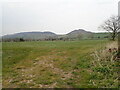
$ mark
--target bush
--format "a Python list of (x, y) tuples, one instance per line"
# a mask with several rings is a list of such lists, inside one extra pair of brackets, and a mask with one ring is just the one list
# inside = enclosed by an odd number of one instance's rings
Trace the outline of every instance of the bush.
[(118, 64), (116, 56), (117, 52), (111, 51), (113, 52), (109, 52), (109, 49), (112, 48), (110, 49), (117, 47), (117, 44), (116, 46), (113, 42), (111, 46), (110, 44), (108, 45), (113, 47), (108, 47), (107, 47), (101, 50), (97, 51), (96, 51), (92, 54), (93, 56), (93, 62), (90, 64), (92, 64), (91, 67), (92, 65), (91, 70), (92, 68), (93, 72), (92, 74), (91, 72), (90, 81), (93, 85), (94, 86), (96, 86), (100, 88), (107, 88), (105, 87), (110, 88), (118, 88), (118, 78), (119, 78), (118, 76), (119, 64)]

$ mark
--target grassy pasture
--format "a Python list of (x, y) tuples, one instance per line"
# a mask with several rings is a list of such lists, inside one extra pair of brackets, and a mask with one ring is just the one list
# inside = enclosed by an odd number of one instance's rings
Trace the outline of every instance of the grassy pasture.
[(3, 66), (3, 87), (6, 88), (11, 88), (9, 87), (16, 88), (30, 88), (28, 87), (35, 88), (39, 88), (43, 87), (50, 88), (68, 88), (72, 87), (77, 88), (88, 88), (99, 87), (90, 82), (91, 76), (94, 76), (91, 78), (97, 78), (95, 77), (96, 76), (89, 74), (93, 72), (91, 68), (91, 62), (94, 58), (90, 55), (96, 50), (101, 50), (99, 49), (104, 48), (109, 41), (103, 40), (82, 40), (80, 41), (51, 41), (31, 42), (4, 42), (2, 43), (3, 47), (3, 51), (2, 55), (3, 59), (2, 58)]

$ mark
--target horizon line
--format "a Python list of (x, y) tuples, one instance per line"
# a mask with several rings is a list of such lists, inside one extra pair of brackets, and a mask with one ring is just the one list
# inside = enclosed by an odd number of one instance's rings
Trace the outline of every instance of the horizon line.
[[(24, 33), (35, 32), (49, 32), (59, 35), (64, 35), (69, 33), (73, 31), (75, 31), (73, 30), (67, 33), (56, 33), (52, 31), (36, 31), (32, 30), (34, 31), (24, 31), (11, 33), (7, 34), (1, 35), (0, 36), (11, 35), (20, 33)], [(94, 31), (89, 31), (82, 29), (81, 30), (82, 30), (93, 33), (107, 33), (107, 31), (102, 31), (104, 32), (100, 31), (102, 32), (97, 31), (95, 32), (96, 31), (92, 32)], [(76, 29), (76, 30), (80, 30), (80, 29)]]

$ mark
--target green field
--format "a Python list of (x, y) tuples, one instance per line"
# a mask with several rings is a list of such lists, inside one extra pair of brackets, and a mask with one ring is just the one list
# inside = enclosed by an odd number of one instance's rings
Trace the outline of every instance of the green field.
[[(99, 50), (105, 48), (105, 46), (110, 42), (106, 40), (83, 40), (81, 41), (51, 41), (31, 42), (3, 42), (3, 51), (2, 55), (3, 59), (2, 58), (3, 64), (3, 88), (30, 88), (28, 87), (35, 88), (39, 88), (43, 87), (50, 88), (52, 87), (57, 88), (84, 88), (105, 87), (109, 87), (110, 83), (111, 87), (117, 87), (117, 84), (113, 82), (115, 81), (114, 80), (110, 78), (105, 82), (102, 81), (96, 84), (95, 84), (90, 80), (99, 80), (99, 81), (104, 79), (104, 74), (100, 74), (102, 75), (100, 76), (93, 70), (91, 62), (94, 60), (92, 55), (95, 50)], [(112, 82), (112, 86), (111, 84), (110, 82)]]

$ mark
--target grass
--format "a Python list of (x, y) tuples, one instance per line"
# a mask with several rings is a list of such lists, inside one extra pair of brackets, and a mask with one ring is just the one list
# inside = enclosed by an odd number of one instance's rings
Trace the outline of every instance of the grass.
[[(94, 84), (95, 86), (99, 86), (99, 88), (101, 87), (105, 88), (109, 87), (110, 88), (119, 88), (119, 83), (118, 79), (119, 81), (119, 75), (118, 77), (119, 73), (119, 60), (116, 58), (117, 52), (118, 51), (112, 48), (116, 48), (118, 47), (116, 42), (111, 42), (113, 43), (109, 43), (104, 49), (97, 51), (94, 52), (93, 57), (94, 55), (94, 60), (92, 62), (92, 70), (94, 71), (91, 75), (91, 81), (95, 83)], [(113, 50), (108, 52), (109, 49), (113, 49)]]
[[(93, 72), (93, 68), (91, 63), (94, 59), (91, 55), (95, 50), (99, 50), (104, 47), (106, 46), (106, 44), (110, 41), (102, 40), (82, 40), (80, 41), (51, 41), (31, 42), (3, 42), (3, 55), (2, 53), (3, 61), (3, 87), (6, 88), (30, 88), (28, 87), (35, 88), (39, 88), (43, 87), (50, 88), (72, 88), (70, 87), (79, 88), (87, 88), (91, 87), (91, 88), (95, 87), (99, 87), (99, 85), (94, 85), (92, 81), (91, 83), (90, 80), (97, 78), (99, 76), (95, 76), (97, 72)], [(105, 84), (109, 84), (109, 81), (106, 81)], [(97, 70), (99, 71), (98, 67)], [(99, 77), (100, 78), (104, 77), (102, 76), (103, 77)], [(116, 88), (115, 84), (113, 87), (115, 86)]]

